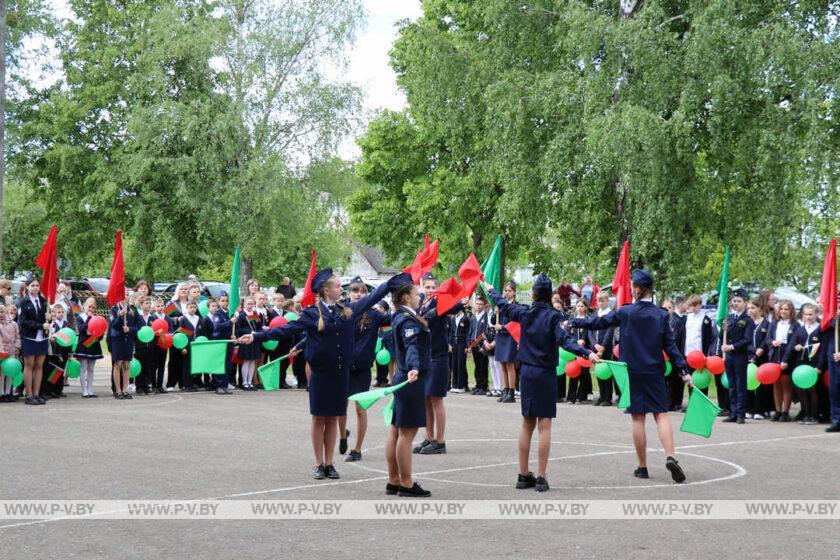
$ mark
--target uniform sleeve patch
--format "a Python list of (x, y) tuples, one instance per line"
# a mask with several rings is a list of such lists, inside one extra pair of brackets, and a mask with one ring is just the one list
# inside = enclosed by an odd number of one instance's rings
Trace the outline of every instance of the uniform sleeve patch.
[(404, 330), (404, 332), (406, 337), (410, 337), (414, 336), (415, 332), (416, 331), (412, 328), (408, 328)]

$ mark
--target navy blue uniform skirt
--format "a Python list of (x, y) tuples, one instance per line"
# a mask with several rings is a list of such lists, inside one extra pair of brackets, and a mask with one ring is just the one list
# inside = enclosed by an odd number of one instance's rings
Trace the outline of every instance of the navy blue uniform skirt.
[(329, 371), (318, 371), (313, 368), (311, 374), (308, 387), (308, 391), (310, 407), (310, 414), (314, 416), (346, 416), (347, 400), (349, 393), (349, 369), (343, 369), (337, 372), (333, 370)]
[(425, 396), (440, 397), (444, 397), (447, 395), (449, 380), (449, 361), (447, 356), (437, 357), (432, 356), (430, 363), (430, 371), (426, 374), (425, 391)]
[(626, 409), (627, 412), (634, 414), (668, 412), (668, 391), (665, 377), (661, 373), (645, 374), (637, 374), (629, 371), (629, 382), (630, 388), (631, 406)]
[(350, 395), (370, 390), (372, 376), (370, 368), (366, 369), (351, 369), (349, 376), (349, 390), (348, 395)]
[(246, 345), (241, 343), (238, 347), (238, 352), (237, 356), (239, 360), (246, 361), (259, 360), (262, 354), (261, 344), (257, 342), (255, 342)]
[(556, 403), (558, 382), (555, 368), (545, 368), (521, 363), (520, 374), (520, 399), (522, 416), (529, 417), (556, 418)]
[(49, 346), (49, 340), (45, 339), (41, 341), (36, 341), (31, 339), (23, 338), (21, 340), (21, 356), (25, 357), (28, 356), (40, 356), (48, 354)]
[[(394, 402), (394, 412), (391, 425), (401, 428), (426, 427), (425, 386), (423, 378), (425, 372), (421, 372), (420, 376), (417, 381), (408, 384), (393, 394)], [(407, 371), (397, 371), (392, 381), (393, 386), (401, 383), (407, 379)]]
[(515, 362), (517, 358), (517, 345), (515, 340), (509, 334), (500, 332), (495, 339), (496, 344), (495, 349), (495, 359), (499, 362)]
[(110, 346), (112, 361), (129, 361), (133, 358), (134, 350), (134, 336), (125, 336), (123, 337), (112, 337), (111, 339)]

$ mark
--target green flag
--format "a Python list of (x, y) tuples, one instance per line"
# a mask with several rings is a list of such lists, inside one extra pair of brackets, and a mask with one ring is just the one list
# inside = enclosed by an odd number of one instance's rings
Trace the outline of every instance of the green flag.
[(265, 391), (271, 391), (278, 390), (280, 385), (280, 365), (281, 359), (275, 359), (258, 368), (260, 380)]
[(607, 364), (618, 387), (621, 393), (618, 404), (618, 408), (626, 408), (631, 405), (629, 381), (629, 376), (626, 362), (604, 360), (603, 362)]
[(730, 246), (725, 246), (725, 256), (720, 279), (718, 286), (719, 300), (717, 316), (716, 322), (720, 327), (726, 319), (729, 313), (728, 289), (729, 275), (730, 253)]
[(392, 423), (394, 408), (394, 397), (391, 397), (389, 403), (384, 407), (382, 411), (384, 424), (387, 427), (391, 425)]
[[(490, 284), (497, 290), (501, 290), (501, 272), (502, 250), (502, 236), (498, 234), (496, 240), (490, 254), (480, 267), (486, 282)], [(489, 294), (485, 294), (491, 306), (493, 305), (489, 298)], [(482, 285), (482, 291), (484, 290)]]
[(368, 391), (352, 394), (347, 399), (358, 403), (363, 410), (366, 410), (382, 398), (393, 393), (408, 384), (408, 380), (394, 386), (374, 389)]
[(232, 317), (240, 305), (240, 261), (241, 249), (239, 245), (236, 245), (231, 274), (228, 312), (228, 316)]
[(217, 375), (226, 373), (225, 361), (227, 349), (228, 341), (211, 341), (193, 341), (191, 345), (190, 357), (191, 363), (191, 374), (195, 375), (202, 374)]
[(711, 436), (712, 428), (716, 417), (720, 413), (721, 409), (716, 405), (704, 394), (700, 390), (696, 389), (691, 391), (688, 404), (682, 424), (680, 428), (680, 432), (692, 433), (707, 438)]

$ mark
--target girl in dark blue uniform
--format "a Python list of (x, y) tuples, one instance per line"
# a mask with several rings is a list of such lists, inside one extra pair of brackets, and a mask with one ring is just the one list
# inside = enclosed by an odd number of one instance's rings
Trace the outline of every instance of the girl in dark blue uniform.
[(133, 357), (135, 337), (142, 324), (138, 313), (134, 306), (129, 305), (128, 301), (124, 300), (111, 308), (110, 313), (109, 335), (113, 366), (114, 397), (119, 400), (130, 399), (134, 398), (128, 393), (130, 363)]
[(43, 405), (47, 401), (40, 393), (44, 364), (48, 353), (49, 335), (51, 324), (51, 315), (47, 301), (40, 293), (40, 281), (36, 278), (32, 278), (26, 285), (27, 292), (19, 301), (19, 311), (17, 320), (20, 332), (21, 344), (21, 355), (24, 361), (24, 385), (26, 397), (25, 401), (26, 405)]
[[(374, 360), (379, 328), (384, 325), (390, 323), (390, 316), (382, 312), (382, 305), (377, 305), (380, 309), (372, 308), (362, 313), (353, 315), (356, 323), (354, 353), (349, 375), (349, 395), (370, 390), (372, 378), (371, 370)], [(357, 428), (355, 445), (346, 459), (346, 463), (361, 460), (361, 449), (367, 428), (367, 412), (356, 403)], [(367, 287), (361, 277), (354, 277), (349, 286), (349, 300), (351, 304), (358, 302), (369, 293)], [(339, 434), (342, 434), (339, 450), (342, 455), (347, 451), (347, 438), (349, 433), (346, 429), (346, 415), (339, 417)]]
[[(485, 289), (500, 311), (510, 321), (518, 321), (521, 326), (521, 337), (517, 357), (520, 364), (520, 387), (522, 423), (519, 439), (519, 474), (516, 486), (518, 489), (533, 488), (540, 492), (549, 490), (546, 474), (551, 442), (551, 423), (556, 414), (558, 346), (594, 361), (599, 361), (598, 356), (581, 346), (561, 327), (562, 317), (551, 305), (552, 289), (550, 280), (544, 273), (536, 278), (533, 288), (533, 305), (529, 307), (511, 302), (500, 294), (489, 284), (485, 284)], [(534, 428), (538, 428), (538, 465), (536, 478), (529, 468), (529, 455)]]
[(393, 301), (396, 308), (392, 321), (395, 339), (397, 370), (392, 381), (394, 386), (407, 380), (409, 384), (394, 393), (394, 408), (392, 421), (385, 447), (386, 458), (388, 466), (388, 481), (385, 494), (406, 497), (429, 497), (431, 493), (412, 480), (412, 442), (419, 428), (426, 424), (425, 388), (421, 378), (429, 373), (431, 357), (431, 336), (426, 321), (415, 312), (420, 302), (419, 291), (413, 284), (410, 276), (404, 274), (397, 277), (394, 288)]
[(423, 279), (422, 284), (425, 296), (425, 303), (420, 314), (426, 322), (430, 333), (430, 359), (429, 370), (423, 381), (426, 399), (426, 438), (413, 449), (413, 453), (430, 454), (446, 454), (445, 434), (446, 415), (444, 402), (448, 389), (450, 375), (448, 329), (450, 314), (463, 310), (463, 302), (459, 302), (446, 314), (438, 317), (437, 308), (437, 299), (433, 296), (438, 287), (436, 279), (428, 273)]
[(674, 456), (674, 439), (668, 415), (669, 399), (664, 373), (665, 365), (663, 349), (667, 354), (676, 372), (680, 373), (684, 382), (690, 383), (690, 376), (686, 373), (688, 368), (683, 356), (677, 348), (667, 312), (652, 303), (653, 277), (645, 270), (635, 270), (631, 277), (631, 286), (634, 302), (602, 316), (583, 319), (573, 319), (568, 323), (573, 326), (582, 326), (596, 330), (619, 326), (621, 335), (621, 359), (628, 364), (631, 405), (627, 410), (633, 417), (633, 438), (639, 465), (634, 474), (637, 478), (647, 478), (645, 419), (647, 413), (652, 413), (656, 422), (660, 441), (667, 454), (666, 467), (670, 472), (674, 481), (679, 483), (685, 481), (685, 476)]
[(390, 281), (381, 285), (372, 293), (356, 302), (345, 306), (339, 302), (343, 291), (339, 277), (334, 276), (331, 269), (324, 269), (316, 274), (311, 283), (311, 287), (318, 297), (316, 304), (302, 310), (298, 318), (284, 326), (241, 336), (238, 340), (240, 344), (260, 343), (269, 340), (289, 339), (296, 334), (306, 333), (305, 358), (311, 369), (309, 388), (310, 412), (312, 416), (312, 439), (316, 464), (312, 477), (319, 480), (326, 478), (336, 479), (341, 478), (333, 465), (333, 459), (337, 434), (338, 417), (346, 414), (349, 385), (349, 372), (353, 357), (356, 323), (352, 315), (364, 313), (387, 294)]
[[(516, 370), (515, 365), (517, 358), (517, 343), (504, 327), (506, 323), (513, 321), (506, 312), (500, 308), (497, 312), (497, 332), (495, 344), (495, 359), (500, 363), (502, 370), (502, 379), (504, 383), (504, 389), (498, 402), (515, 403)], [(515, 304), (516, 290), (516, 282), (510, 281), (504, 285), (504, 301)]]

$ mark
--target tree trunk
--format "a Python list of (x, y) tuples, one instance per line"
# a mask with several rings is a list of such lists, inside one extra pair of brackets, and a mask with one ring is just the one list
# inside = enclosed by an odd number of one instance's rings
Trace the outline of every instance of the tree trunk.
[(6, 31), (6, 13), (7, 11), (6, 0), (0, 0), (0, 113), (3, 117), (0, 121), (0, 273), (2, 273), (3, 267), (3, 207), (5, 180), (5, 149), (6, 83), (6, 51), (5, 47)]
[(241, 255), (240, 282), (240, 297), (247, 293), (247, 282), (252, 278), (253, 264), (253, 258), (249, 256)]

